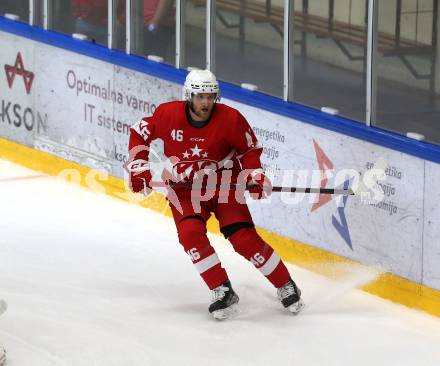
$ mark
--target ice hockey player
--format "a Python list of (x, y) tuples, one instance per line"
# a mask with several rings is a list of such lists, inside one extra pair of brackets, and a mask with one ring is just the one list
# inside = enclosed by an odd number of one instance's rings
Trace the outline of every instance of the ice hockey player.
[[(163, 103), (157, 108), (152, 116), (143, 118), (130, 129), (128, 170), (130, 174), (130, 188), (135, 192), (148, 195), (152, 188), (152, 172), (148, 168), (150, 142), (156, 139), (162, 139), (165, 155), (172, 167), (161, 176), (169, 188), (168, 198), (181, 244), (212, 293), (212, 300), (208, 311), (217, 319), (224, 319), (233, 313), (239, 298), (233, 289), (229, 278), (207, 236), (206, 222), (213, 212), (219, 222), (222, 234), (229, 240), (235, 251), (250, 261), (273, 285), (283, 306), (293, 313), (298, 313), (303, 307), (300, 291), (290, 276), (286, 267), (274, 251), (257, 233), (244, 197), (244, 189), (238, 189), (240, 182), (254, 199), (265, 199), (271, 192), (272, 184), (263, 171), (260, 160), (262, 149), (259, 145), (251, 127), (239, 111), (218, 102), (220, 98), (219, 84), (213, 73), (207, 70), (193, 70), (187, 75), (184, 85), (185, 100)], [(212, 176), (215, 176), (214, 191), (210, 193)], [(205, 199), (200, 200), (200, 195), (195, 194), (196, 186)], [(228, 188), (223, 190), (226, 181)]]

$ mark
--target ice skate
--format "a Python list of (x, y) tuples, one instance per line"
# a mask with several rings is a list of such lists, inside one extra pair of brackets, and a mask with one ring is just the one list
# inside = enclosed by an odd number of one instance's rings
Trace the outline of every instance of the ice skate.
[(217, 287), (212, 290), (212, 299), (211, 304), (209, 307), (209, 311), (213, 316), (216, 320), (221, 320), (225, 319), (229, 317), (235, 312), (239, 299), (238, 295), (234, 291), (229, 280), (227, 280)]
[(295, 314), (299, 313), (303, 309), (304, 305), (303, 301), (300, 297), (301, 293), (300, 289), (296, 285), (294, 281), (290, 279), (284, 286), (278, 288), (277, 293), (279, 299), (284, 307), (288, 309), (291, 312)]

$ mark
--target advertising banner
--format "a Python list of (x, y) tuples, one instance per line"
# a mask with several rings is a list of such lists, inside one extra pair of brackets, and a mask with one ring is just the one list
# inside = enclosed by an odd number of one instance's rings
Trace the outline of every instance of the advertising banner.
[[(257, 225), (282, 235), (363, 263), (376, 266), (408, 279), (440, 289), (440, 272), (438, 264), (440, 259), (439, 228), (440, 210), (436, 204), (440, 199), (440, 174), (438, 165), (389, 149), (313, 126), (302, 122), (230, 100), (222, 98), (222, 102), (237, 108), (248, 120), (263, 147), (262, 161), (266, 171), (273, 179), (274, 185), (309, 187), (329, 187), (346, 188), (355, 187), (380, 157), (387, 160), (384, 179), (378, 181), (381, 200), (375, 200), (362, 195), (339, 197), (326, 195), (275, 193), (267, 200), (249, 203)], [(151, 115), (160, 103), (181, 98), (181, 85), (170, 82), (122, 67), (6, 33), (0, 32), (0, 136), (90, 167), (103, 170), (117, 177), (124, 177), (122, 166), (127, 158), (128, 135), (130, 126), (145, 116)]]
[(0, 55), (0, 63), (7, 69), (0, 77), (2, 89), (0, 104), (0, 130), (3, 137), (22, 143), (96, 169), (101, 169), (115, 176), (123, 177), (122, 165), (126, 161), (129, 128), (142, 117), (150, 115), (160, 103), (181, 97), (181, 86), (108, 63), (5, 33), (0, 33), (0, 42), (3, 51)]
[(2, 136), (29, 146), (33, 146), (33, 137), (35, 133), (44, 131), (48, 122), (47, 115), (43, 109), (39, 109), (35, 103), (36, 88), (35, 73), (35, 62), (34, 53), (36, 46), (33, 42), (25, 41), (19, 37), (13, 36), (0, 32), (0, 44), (2, 51), (0, 55), (0, 130)]
[[(440, 169), (439, 165), (431, 162), (425, 162), (424, 202), (424, 209), (423, 214), (424, 226), (423, 239), (422, 243), (423, 249), (423, 284), (436, 289), (440, 289), (440, 203)], [(422, 191), (422, 186), (417, 188)]]
[(378, 202), (366, 202), (358, 195), (341, 197), (325, 195), (274, 193), (269, 200), (252, 203), (254, 217), (258, 225), (266, 227), (282, 235), (370, 265), (376, 265), (401, 276), (420, 282), (422, 272), (423, 192), (420, 188), (424, 181), (424, 161), (386, 148), (302, 123), (282, 116), (231, 101), (226, 102), (240, 110), (251, 123), (264, 148), (262, 158), (267, 171), (273, 175), (274, 184), (286, 186), (350, 188), (354, 183), (350, 173), (360, 173), (361, 178), (381, 156), (388, 162), (384, 180), (378, 182), (384, 198)]

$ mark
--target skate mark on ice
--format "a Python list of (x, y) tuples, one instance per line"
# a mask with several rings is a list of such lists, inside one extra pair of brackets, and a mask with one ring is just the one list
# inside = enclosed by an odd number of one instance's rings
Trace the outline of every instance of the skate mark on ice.
[[(41, 356), (45, 359), (51, 362), (51, 364), (59, 366), (70, 366), (65, 361), (42, 348), (34, 345), (8, 332), (0, 330), (0, 334), (2, 334), (14, 341), (24, 346), (35, 353), (39, 354)], [(8, 359), (11, 363), (14, 359), (12, 354), (8, 353), (9, 355)]]
[(0, 178), (0, 183), (4, 183), (20, 181), (27, 180), (43, 178), (47, 178), (50, 176), (46, 175), (41, 175), (41, 174), (39, 175), (22, 176), (16, 177)]
[(354, 290), (360, 288), (377, 279), (382, 272), (378, 269), (362, 266), (355, 264), (344, 263), (330, 264), (324, 265), (327, 267), (324, 272), (333, 271), (332, 279), (328, 279), (329, 284), (326, 288), (324, 294), (321, 289), (317, 289), (315, 295), (307, 296), (307, 289), (304, 289), (304, 301), (306, 305), (301, 314), (318, 313), (325, 312), (329, 310), (337, 310), (345, 300), (345, 296)]

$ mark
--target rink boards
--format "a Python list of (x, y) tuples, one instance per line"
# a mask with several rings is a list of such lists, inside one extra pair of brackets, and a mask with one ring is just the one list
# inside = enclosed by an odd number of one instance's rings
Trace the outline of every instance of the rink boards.
[[(256, 223), (262, 230), (263, 235), (277, 248), (284, 258), (307, 265), (321, 261), (338, 261), (348, 259), (370, 266), (376, 266), (390, 273), (368, 287), (370, 292), (440, 315), (440, 280), (439, 203), (440, 169), (437, 163), (312, 125), (308, 123), (228, 98), (223, 98), (222, 102), (238, 108), (249, 121), (264, 148), (262, 161), (276, 184), (349, 187), (353, 181), (337, 173), (344, 169), (351, 169), (364, 175), (379, 157), (385, 157), (389, 164), (384, 181), (380, 182), (384, 197), (380, 203), (369, 203), (356, 196), (340, 200), (320, 196), (274, 194), (269, 201), (252, 202), (250, 206)], [(79, 174), (68, 171), (65, 175), (92, 188), (125, 198), (122, 166), (127, 157), (128, 128), (142, 117), (151, 114), (160, 103), (182, 97), (181, 84), (126, 67), (9, 33), (0, 32), (0, 86), (0, 155), (36, 169), (56, 174), (65, 169), (75, 169)], [(143, 204), (167, 213), (163, 196), (155, 195)], [(90, 168), (107, 173), (108, 177), (94, 173)]]

